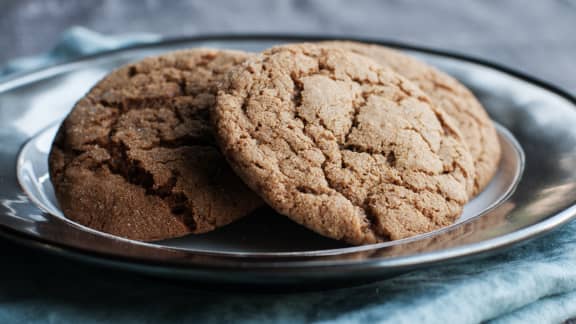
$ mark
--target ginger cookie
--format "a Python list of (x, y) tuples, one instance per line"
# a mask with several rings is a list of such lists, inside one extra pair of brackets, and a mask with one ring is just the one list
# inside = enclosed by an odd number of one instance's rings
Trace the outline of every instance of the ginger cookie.
[(224, 154), (231, 165), (247, 184), (278, 212), (325, 236), (355, 244), (364, 244), (399, 239), (434, 230), (453, 223), (459, 216), (474, 182), (474, 168), (472, 159), (457, 129), (443, 111), (435, 106), (419, 88), (390, 69), (382, 67), (371, 59), (351, 52), (309, 44), (296, 44), (272, 48), (251, 58), (229, 74), (218, 95), (218, 100), (212, 115), (217, 139)]
[(354, 42), (336, 41), (332, 42), (322, 42), (323, 46), (332, 46), (349, 50), (369, 57), (382, 65), (390, 68), (413, 82), (431, 98), (432, 102), (438, 106), (454, 119), (466, 142), (474, 160), (476, 173), (475, 178), (474, 194), (478, 194), (490, 182), (497, 170), (501, 154), (501, 150), (497, 133), (490, 118), (481, 104), (469, 90), (454, 78), (425, 63), (398, 51), (381, 46)]
[(106, 77), (78, 102), (61, 126), (54, 142), (49, 159), (51, 177), (60, 206), (68, 218), (94, 229), (127, 238), (146, 241), (158, 240), (181, 236), (191, 233), (205, 233), (246, 215), (264, 203), (248, 189), (229, 167), (217, 147), (209, 123), (209, 110), (215, 103), (216, 87), (222, 77), (228, 70), (244, 61), (248, 55), (241, 52), (198, 49), (176, 52), (143, 60), (120, 68)]

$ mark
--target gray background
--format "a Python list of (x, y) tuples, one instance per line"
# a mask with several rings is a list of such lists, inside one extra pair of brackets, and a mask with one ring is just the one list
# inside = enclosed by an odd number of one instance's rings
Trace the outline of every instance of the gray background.
[(280, 0), (234, 1), (215, 0), (201, 1), (163, 1), (159, 0), (131, 1), (0, 0), (0, 64), (14, 57), (39, 53), (51, 48), (62, 31), (73, 25), (81, 25), (103, 33), (152, 32), (171, 36), (213, 33), (307, 33), (374, 37), (435, 47), (472, 55), (507, 65), (551, 82), (571, 92), (576, 93), (576, 0), (541, 1), (537, 0), (469, 1), (440, 0), (436, 1), (347, 1), (343, 0), (329, 1)]

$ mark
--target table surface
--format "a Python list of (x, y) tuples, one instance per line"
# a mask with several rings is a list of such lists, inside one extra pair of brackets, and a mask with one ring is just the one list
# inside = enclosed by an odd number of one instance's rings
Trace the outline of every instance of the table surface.
[[(2, 0), (0, 6), (0, 65), (15, 57), (37, 54), (49, 50), (63, 31), (72, 26), (79, 25), (104, 33), (150, 32), (170, 36), (177, 36), (222, 33), (289, 33), (361, 36), (399, 41), (449, 50), (486, 59), (506, 65), (550, 82), (572, 93), (576, 91), (576, 0), (540, 1), (507, 0), (503, 1), (384, 1), (271, 1), (267, 0), (241, 1), (212, 0), (208, 1), (120, 1)], [(109, 291), (113, 299), (116, 284), (130, 282), (135, 286), (146, 279), (126, 273), (102, 269), (23, 248), (0, 239), (0, 253), (3, 257), (0, 284), (3, 288), (0, 304), (4, 298), (17, 303), (20, 295), (23, 303), (34, 304), (31, 295), (50, 296), (56, 303), (103, 295)], [(156, 289), (165, 289), (169, 293), (174, 284), (185, 290), (181, 283), (162, 282)], [(128, 312), (121, 299), (110, 312)], [(141, 292), (124, 292), (122, 296), (142, 296)], [(188, 305), (184, 302), (174, 304), (174, 311)], [(54, 280), (40, 280), (39, 273), (50, 277)], [(73, 285), (65, 285), (70, 277), (76, 278)], [(93, 291), (82, 289), (89, 285)]]

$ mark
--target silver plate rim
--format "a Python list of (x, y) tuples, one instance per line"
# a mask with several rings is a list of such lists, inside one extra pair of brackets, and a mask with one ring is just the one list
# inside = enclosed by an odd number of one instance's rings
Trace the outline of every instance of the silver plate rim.
[(127, 239), (92, 229), (65, 218), (58, 215), (54, 215), (50, 209), (35, 194), (31, 193), (28, 187), (23, 184), (24, 180), (21, 171), (25, 162), (25, 152), (38, 136), (44, 135), (45, 131), (59, 125), (61, 121), (59, 121), (38, 132), (26, 141), (19, 152), (16, 164), (17, 166), (17, 178), (19, 186), (35, 206), (46, 213), (60, 218), (70, 226), (74, 226), (84, 231), (88, 232), (111, 239), (145, 247), (155, 249), (180, 250), (186, 252), (226, 257), (236, 257), (240, 258), (253, 257), (302, 257), (325, 256), (341, 255), (378, 249), (420, 240), (437, 235), (463, 225), (468, 222), (489, 212), (504, 203), (515, 191), (520, 181), (525, 168), (525, 154), (520, 144), (511, 132), (503, 126), (496, 122), (493, 122), (498, 134), (506, 143), (514, 148), (513, 154), (515, 155), (518, 161), (518, 168), (514, 170), (513, 181), (499, 198), (490, 204), (477, 214), (464, 221), (453, 224), (434, 231), (398, 240), (366, 245), (319, 250), (312, 250), (292, 252), (243, 252), (221, 251), (192, 250), (183, 248), (160, 245), (152, 242), (144, 242)]
[[(476, 255), (496, 250), (548, 232), (566, 223), (576, 217), (576, 206), (572, 205), (542, 221), (517, 231), (483, 241), (461, 246), (441, 250), (406, 256), (356, 261), (352, 260), (311, 261), (299, 262), (283, 262), (279, 264), (273, 262), (250, 263), (249, 267), (256, 269), (273, 269), (316, 268), (320, 270), (325, 268), (338, 267), (344, 270), (352, 270), (356, 268), (403, 268), (418, 265), (425, 265), (454, 259), (464, 256)], [(157, 46), (206, 41), (239, 40), (255, 40), (308, 41), (332, 39), (345, 39), (376, 43), (399, 48), (418, 51), (473, 63), (497, 70), (521, 79), (555, 94), (569, 101), (572, 105), (576, 106), (576, 98), (564, 91), (556, 87), (520, 72), (487, 61), (445, 51), (416, 46), (407, 45), (403, 43), (343, 36), (331, 37), (320, 36), (266, 35), (213, 35), (211, 36), (187, 37), (166, 40), (154, 43), (101, 53), (70, 62), (12, 77), (0, 83), (0, 93), (44, 77), (81, 66), (83, 62), (115, 53)], [(169, 260), (157, 263), (152, 260), (107, 254), (87, 250), (71, 246), (62, 245), (56, 242), (47, 242), (40, 238), (21, 232), (16, 229), (0, 224), (0, 233), (19, 241), (23, 240), (27, 243), (55, 252), (95, 258), (104, 261), (116, 262), (146, 266), (175, 267), (181, 266), (188, 267), (190, 263), (182, 264)], [(193, 264), (206, 268), (230, 270), (239, 264), (226, 265), (222, 264)]]

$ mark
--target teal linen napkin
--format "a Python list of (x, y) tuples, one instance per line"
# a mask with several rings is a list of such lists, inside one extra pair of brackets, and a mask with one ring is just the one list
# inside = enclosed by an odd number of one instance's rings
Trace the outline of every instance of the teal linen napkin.
[(111, 36), (106, 36), (81, 27), (73, 27), (62, 34), (58, 43), (51, 51), (37, 56), (20, 58), (13, 60), (0, 69), (0, 77), (24, 72), (67, 61), (82, 56), (133, 45), (157, 41), (162, 38), (157, 35), (141, 33), (137, 34), (130, 34)]
[[(188, 322), (253, 322), (257, 321), (286, 323), (301, 322), (368, 323), (477, 323), (486, 321), (496, 323), (559, 323), (576, 316), (576, 221), (548, 235), (482, 260), (409, 273), (388, 280), (359, 287), (307, 293), (283, 294), (212, 292), (144, 277), (124, 275), (41, 255), (35, 257), (35, 267), (27, 267), (25, 263), (10, 262), (10, 254), (20, 254), (17, 247), (0, 247), (0, 254), (6, 256), (2, 266), (6, 272), (0, 279), (0, 323), (93, 323), (112, 322), (135, 323)], [(65, 61), (80, 56), (129, 45), (159, 40), (158, 36), (146, 34), (106, 36), (81, 28), (73, 28), (64, 34), (59, 43), (53, 50), (43, 55), (15, 60), (0, 70), (0, 77)], [(44, 266), (38, 267), (38, 262), (45, 262)], [(16, 274), (7, 277), (8, 272)]]

